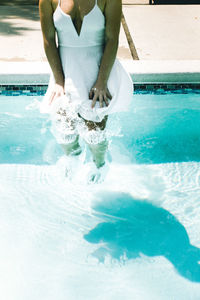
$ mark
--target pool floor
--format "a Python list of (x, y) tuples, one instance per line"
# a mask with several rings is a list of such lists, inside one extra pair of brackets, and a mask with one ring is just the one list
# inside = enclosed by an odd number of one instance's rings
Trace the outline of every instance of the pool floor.
[(188, 98), (184, 96), (175, 99), (143, 95), (136, 95), (130, 113), (120, 115), (118, 120), (122, 123), (123, 137), (115, 136), (109, 150), (111, 156), (107, 177), (103, 183), (96, 185), (87, 185), (84, 181), (82, 169), (77, 173), (77, 180), (72, 182), (65, 178), (56, 162), (62, 154), (48, 130), (44, 131), (47, 121), (36, 112), (24, 109), (33, 99), (20, 99), (17, 107), (15, 100), (10, 98), (2, 99), (1, 121), (0, 186), (0, 226), (1, 230), (0, 241), (0, 281), (2, 298), (8, 300), (42, 299), (47, 300), (83, 300), (88, 299), (125, 300), (199, 300), (200, 290), (200, 208), (199, 204), (200, 186), (199, 133), (200, 124), (198, 102), (196, 96)]

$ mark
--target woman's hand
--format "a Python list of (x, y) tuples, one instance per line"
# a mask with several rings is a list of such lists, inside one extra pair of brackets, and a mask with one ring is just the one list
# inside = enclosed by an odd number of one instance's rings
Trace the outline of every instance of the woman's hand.
[(101, 108), (109, 105), (109, 101), (113, 98), (112, 97), (106, 85), (95, 84), (91, 89), (89, 93), (89, 99), (93, 100), (92, 101), (91, 107), (94, 108), (96, 104), (97, 101), (99, 101), (99, 104)]
[(65, 93), (63, 85), (58, 84), (56, 83), (49, 99), (49, 105), (51, 105), (54, 100), (59, 97), (63, 96)]

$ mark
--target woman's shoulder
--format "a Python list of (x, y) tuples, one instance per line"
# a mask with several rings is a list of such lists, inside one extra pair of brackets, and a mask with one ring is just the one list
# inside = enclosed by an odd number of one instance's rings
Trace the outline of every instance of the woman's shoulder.
[(51, 1), (52, 3), (52, 0), (39, 0), (39, 6), (43, 6), (43, 7), (47, 6), (51, 6), (52, 5)]
[(45, 8), (43, 9), (48, 9), (48, 8), (54, 11), (56, 8), (58, 4), (58, 0), (39, 0), (39, 6)]
[(112, 8), (118, 6), (122, 4), (122, 0), (97, 0), (97, 2), (99, 6), (102, 10), (104, 13), (106, 8), (106, 7), (110, 7), (111, 6)]
[(104, 9), (106, 9), (106, 11), (113, 11), (113, 14), (117, 8), (117, 10), (120, 9), (121, 9), (122, 5), (122, 0), (101, 0), (99, 1), (104, 1)]
[(51, 4), (52, 0), (39, 0), (39, 4), (42, 4), (40, 3), (45, 4)]
[(103, 1), (106, 3), (104, 4), (110, 4), (117, 5), (122, 3), (122, 0), (100, 0)]
[(116, 13), (114, 12), (118, 13), (117, 12), (122, 9), (122, 0), (104, 0), (105, 2), (105, 6), (106, 10), (109, 14), (111, 13), (112, 15)]

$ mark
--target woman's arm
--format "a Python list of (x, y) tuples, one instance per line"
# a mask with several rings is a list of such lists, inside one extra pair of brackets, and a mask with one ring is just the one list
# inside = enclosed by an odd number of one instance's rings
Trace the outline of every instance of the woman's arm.
[(90, 98), (93, 98), (92, 107), (96, 106), (95, 105), (97, 100), (101, 101), (100, 102), (100, 107), (103, 107), (104, 103), (108, 106), (108, 98), (111, 99), (111, 96), (107, 88), (107, 82), (113, 65), (116, 57), (118, 46), (119, 35), (121, 18), (122, 9), (122, 5), (121, 0), (106, 0), (105, 15), (106, 22), (105, 35), (105, 45), (103, 54), (100, 66), (97, 80), (90, 92)]
[(40, 0), (39, 3), (39, 7), (41, 26), (43, 35), (44, 47), (46, 55), (54, 76), (55, 80), (55, 88), (52, 94), (50, 102), (52, 102), (55, 98), (64, 94), (64, 76), (60, 57), (58, 49), (56, 44), (55, 33), (55, 28), (53, 22), (53, 8), (51, 2), (51, 0)]

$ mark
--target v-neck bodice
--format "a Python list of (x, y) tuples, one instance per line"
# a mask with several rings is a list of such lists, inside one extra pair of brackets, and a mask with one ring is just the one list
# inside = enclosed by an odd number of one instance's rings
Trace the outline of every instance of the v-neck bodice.
[[(105, 39), (105, 26), (106, 20), (101, 10), (98, 5), (98, 0), (95, 0), (94, 7), (84, 17), (81, 13), (82, 23), (81, 31), (79, 25), (80, 34), (78, 34), (70, 16), (63, 11), (60, 6), (60, 2), (55, 11), (53, 17), (54, 25), (57, 33), (58, 41), (58, 47), (64, 78), (64, 87), (66, 96), (73, 104), (76, 111), (83, 119), (95, 122), (100, 122), (108, 115), (117, 112), (127, 110), (130, 102), (132, 101), (133, 87), (132, 81), (130, 77), (116, 58), (114, 62), (107, 82), (107, 86), (112, 96), (112, 100), (107, 107), (99, 107), (99, 100), (93, 109), (90, 102), (89, 95), (91, 88), (97, 80), (104, 51)], [(55, 78), (52, 71), (50, 78), (49, 86), (41, 106), (41, 112), (50, 113), (52, 118), (56, 117), (59, 107), (59, 100), (52, 103), (51, 98), (52, 92), (55, 87)], [(77, 131), (74, 129), (73, 135), (80, 134), (84, 140), (92, 139), (92, 135), (83, 128), (78, 126)], [(57, 128), (61, 137), (58, 141), (61, 144), (66, 142), (65, 138), (69, 129), (63, 125)]]
[(88, 14), (86, 14), (83, 18), (81, 26), (80, 33), (78, 34), (77, 30), (74, 25), (71, 16), (63, 11), (60, 6), (60, 1), (58, 4), (53, 16), (54, 25), (56, 29), (58, 38), (58, 45), (66, 47), (87, 47), (100, 45), (104, 45), (105, 25), (105, 19), (103, 14), (97, 3), (97, 0), (95, 0), (95, 4)]

